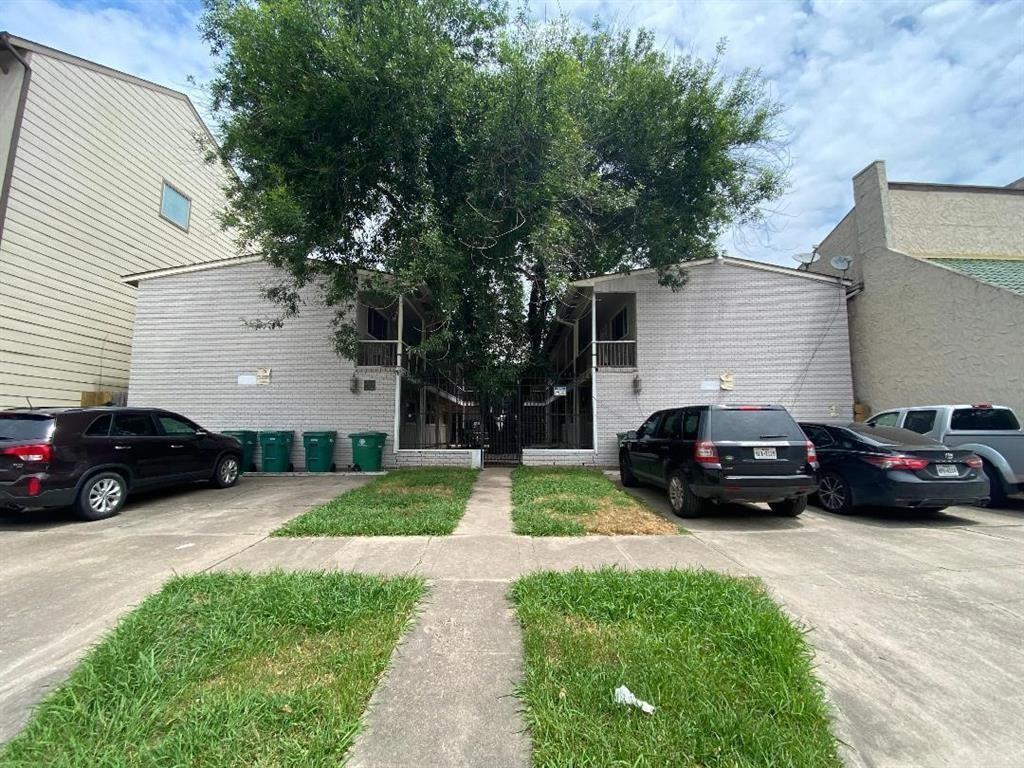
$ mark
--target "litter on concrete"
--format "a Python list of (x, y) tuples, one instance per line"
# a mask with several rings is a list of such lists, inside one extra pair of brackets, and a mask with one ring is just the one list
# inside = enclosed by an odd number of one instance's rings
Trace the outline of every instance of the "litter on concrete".
[(650, 715), (655, 712), (655, 707), (649, 703), (637, 698), (624, 684), (614, 690), (614, 699), (615, 703), (624, 705), (637, 707), (646, 714)]

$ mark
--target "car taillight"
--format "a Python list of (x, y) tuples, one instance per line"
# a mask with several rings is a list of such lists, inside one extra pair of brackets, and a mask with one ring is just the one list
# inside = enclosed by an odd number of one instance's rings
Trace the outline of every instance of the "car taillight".
[(975, 455), (971, 455), (966, 459), (964, 463), (969, 467), (975, 469), (979, 469), (983, 467), (983, 461), (979, 456)]
[(886, 470), (894, 469), (915, 471), (924, 469), (930, 463), (928, 459), (899, 455), (891, 456), (863, 456), (863, 460), (873, 465)]
[(818, 462), (816, 454), (816, 449), (813, 443), (810, 440), (806, 441), (806, 445), (807, 463), (813, 466), (817, 466)]
[(713, 442), (709, 440), (700, 440), (696, 442), (694, 452), (694, 458), (697, 463), (706, 465), (719, 464), (719, 458), (717, 450)]
[(28, 445), (0, 448), (0, 455), (9, 456), (13, 456), (24, 462), (49, 462), (52, 457), (52, 446), (49, 444), (35, 444), (33, 445)]

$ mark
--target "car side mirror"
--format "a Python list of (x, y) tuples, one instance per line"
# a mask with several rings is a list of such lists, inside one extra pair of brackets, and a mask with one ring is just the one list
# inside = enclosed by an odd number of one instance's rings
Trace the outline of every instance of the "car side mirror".
[(637, 439), (639, 433), (635, 430), (626, 432), (626, 440), (632, 440)]

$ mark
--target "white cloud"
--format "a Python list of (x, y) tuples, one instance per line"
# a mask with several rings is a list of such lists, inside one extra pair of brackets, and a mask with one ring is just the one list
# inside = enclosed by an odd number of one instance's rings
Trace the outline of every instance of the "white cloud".
[[(754, 0), (687, 2), (588, 0), (533, 0), (531, 7), (538, 18), (566, 12), (587, 23), (596, 15), (623, 26), (649, 26), (669, 48), (709, 57), (721, 37), (730, 40), (723, 64), (731, 71), (758, 66), (769, 81), (772, 94), (788, 107), (782, 120), (789, 142), (792, 189), (771, 217), (771, 236), (741, 231), (724, 245), (737, 254), (790, 264), (789, 256), (820, 241), (851, 207), (851, 176), (874, 159), (886, 159), (890, 179), (1004, 185), (1024, 173), (1024, 0), (984, 0), (836, 2), (817, 0)], [(206, 103), (203, 93), (188, 86), (187, 75), (207, 79), (212, 62), (195, 26), (201, 11), (196, 0), (165, 2), (91, 0), (77, 5), (49, 0), (6, 0), (2, 22), (13, 33), (188, 92), (202, 112)]]

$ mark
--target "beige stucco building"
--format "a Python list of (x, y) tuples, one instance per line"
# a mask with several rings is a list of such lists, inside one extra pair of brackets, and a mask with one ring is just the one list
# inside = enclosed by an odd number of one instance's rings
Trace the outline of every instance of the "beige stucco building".
[(915, 404), (992, 402), (1009, 405), (1024, 415), (1024, 192), (1019, 183), (998, 187), (888, 182), (884, 162), (876, 161), (853, 177), (854, 207), (818, 247), (821, 258), (809, 269), (835, 275), (830, 258), (841, 255), (854, 259), (847, 275), (854, 284), (849, 294), (849, 318), (854, 396), (872, 411)]
[(220, 164), (207, 164), (201, 140), (213, 141), (186, 95), (5, 33), (0, 36), (0, 255), (0, 407), (25, 406), (27, 397), (37, 404), (70, 405), (80, 404), (84, 392), (126, 392), (130, 361), (135, 290), (120, 280), (125, 274), (226, 258), (237, 254), (232, 237), (220, 228), (218, 213), (223, 207), (226, 172)]

